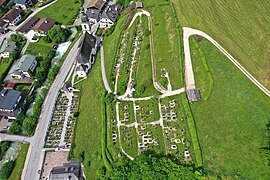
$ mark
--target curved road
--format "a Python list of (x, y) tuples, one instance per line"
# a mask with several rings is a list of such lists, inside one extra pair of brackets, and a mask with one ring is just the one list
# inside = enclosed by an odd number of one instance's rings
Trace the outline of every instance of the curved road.
[(61, 67), (61, 68), (52, 85), (44, 102), (43, 107), (36, 130), (35, 134), (32, 138), (32, 142), (29, 148), (24, 168), (22, 176), (22, 179), (29, 180), (35, 180), (39, 179), (40, 174), (37, 172), (41, 169), (43, 161), (43, 154), (42, 150), (44, 146), (45, 142), (45, 139), (49, 125), (54, 106), (58, 96), (58, 92), (62, 86), (66, 77), (67, 77), (68, 73), (72, 66), (75, 60), (76, 54), (77, 56), (78, 46), (80, 39), (73, 45), (73, 46), (64, 62)]
[(269, 97), (270, 97), (270, 91), (266, 88), (256, 79), (234, 58), (219, 44), (212, 38), (210, 36), (203, 32), (199, 30), (193, 29), (188, 27), (184, 27), (183, 30), (184, 45), (185, 59), (185, 72), (186, 88), (189, 89), (194, 89), (195, 87), (195, 83), (190, 54), (189, 39), (190, 36), (193, 35), (199, 35), (207, 39), (212, 43), (225, 55), (226, 55), (229, 60), (241, 71), (260, 89)]

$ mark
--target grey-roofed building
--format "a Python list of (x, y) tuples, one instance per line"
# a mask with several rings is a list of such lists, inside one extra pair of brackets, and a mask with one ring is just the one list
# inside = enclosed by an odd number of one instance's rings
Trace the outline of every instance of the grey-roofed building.
[(102, 15), (102, 17), (99, 23), (100, 23), (100, 28), (109, 28), (117, 21), (118, 13), (117, 6), (113, 5), (110, 6), (106, 9), (105, 10)]
[(81, 165), (77, 160), (73, 158), (70, 163), (66, 163), (62, 165), (64, 166), (53, 167), (50, 173), (49, 180), (84, 180), (83, 176), (82, 175), (81, 169)]
[(11, 41), (11, 39), (10, 38), (6, 38), (3, 42), (0, 49), (0, 53), (1, 57), (5, 58), (9, 58), (11, 53), (15, 50), (17, 50), (18, 49), (16, 45), (16, 42)]
[(100, 18), (101, 14), (101, 11), (98, 9), (88, 9), (86, 12), (86, 14), (88, 18), (89, 22), (94, 24), (98, 22), (99, 21), (101, 17)]
[(33, 1), (31, 0), (14, 0), (14, 3), (19, 6), (23, 9), (26, 9), (33, 6)]
[(188, 89), (190, 90), (186, 90), (188, 99), (190, 101), (197, 101), (201, 99), (200, 93), (198, 89)]
[(21, 79), (25, 77), (31, 77), (31, 73), (33, 73), (35, 69), (37, 64), (36, 57), (31, 55), (25, 54), (27, 55), (24, 55), (20, 58), (18, 63), (12, 66), (11, 70), (10, 71), (10, 76), (13, 78), (17, 79)]
[[(86, 32), (81, 40), (81, 41), (79, 44), (79, 51), (77, 57), (77, 66), (76, 70), (78, 70), (77, 74), (81, 77), (85, 77), (88, 73), (95, 61), (97, 50), (97, 42), (95, 37), (87, 32)], [(84, 71), (85, 73), (83, 74), (78, 71)]]
[(20, 101), (22, 96), (21, 97), (22, 93), (19, 91), (18, 91), (11, 89), (3, 89), (0, 93), (0, 110), (1, 112), (5, 112), (9, 113), (13, 112), (16, 108)]

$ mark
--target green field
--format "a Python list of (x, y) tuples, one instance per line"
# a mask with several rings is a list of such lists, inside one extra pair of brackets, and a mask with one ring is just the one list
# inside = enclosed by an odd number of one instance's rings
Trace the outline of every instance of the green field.
[(23, 144), (23, 145), (18, 155), (16, 160), (14, 169), (13, 169), (11, 174), (9, 178), (9, 180), (16, 180), (21, 179), (21, 176), (25, 161), (29, 146), (29, 144)]
[(249, 1), (241, 0), (243, 1), (230, 1), (218, 0), (212, 1), (190, 0), (172, 0), (178, 6), (177, 10), (181, 24), (181, 26), (186, 26), (202, 30), (208, 34), (218, 42), (252, 74), (270, 90), (270, 58), (269, 54), (270, 50), (269, 42), (270, 38), (269, 33), (270, 25), (266, 22), (270, 22), (270, 1), (265, 0)]
[(77, 16), (78, 15), (81, 4), (81, 1), (79, 0), (58, 0), (57, 2), (38, 13), (37, 14), (36, 16), (40, 18), (43, 18), (48, 17), (56, 21), (61, 24), (66, 25), (70, 25), (73, 23)]
[[(95, 65), (91, 71), (87, 79), (80, 84), (80, 103), (79, 110), (80, 114), (77, 121), (75, 139), (75, 144), (74, 153), (76, 158), (83, 161), (85, 169), (86, 177), (93, 177), (95, 180), (97, 170), (103, 165), (101, 153), (101, 139), (102, 119), (101, 114), (103, 113), (101, 110), (101, 106), (103, 99), (102, 97), (104, 90), (103, 84), (101, 76), (100, 61), (97, 61)], [(82, 154), (84, 154), (85, 158), (81, 158)], [(99, 56), (96, 58), (100, 58)]]
[(9, 67), (12, 62), (12, 60), (8, 58), (4, 58), (6, 59), (1, 59), (0, 64), (0, 76), (2, 76), (2, 74), (8, 69), (6, 68), (10, 68)]
[(26, 50), (25, 54), (29, 54), (37, 56), (41, 56), (45, 57), (47, 56), (49, 52), (52, 48), (54, 44), (55, 43), (45, 43), (42, 38), (37, 42), (34, 42), (30, 43)]
[[(237, 176), (249, 179), (265, 179), (270, 176), (269, 166), (267, 166), (267, 160), (265, 156), (260, 155), (260, 148), (264, 146), (264, 142), (266, 130), (266, 124), (269, 120), (269, 111), (270, 107), (269, 98), (262, 92), (218, 50), (204, 38), (201, 42), (191, 41), (192, 58), (196, 85), (202, 92), (203, 100), (191, 104), (192, 111), (195, 119), (200, 143), (202, 150), (204, 164), (204, 168), (218, 176)], [(209, 88), (211, 81), (207, 78), (208, 72), (205, 68), (205, 63), (204, 59), (206, 59), (207, 65), (212, 76), (213, 80), (213, 87)], [(207, 100), (203, 97), (210, 95)]]

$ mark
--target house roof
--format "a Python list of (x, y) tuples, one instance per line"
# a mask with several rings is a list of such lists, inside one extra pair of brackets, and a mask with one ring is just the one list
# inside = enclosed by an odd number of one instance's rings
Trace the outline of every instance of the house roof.
[(0, 28), (2, 28), (8, 23), (6, 22), (2, 19), (0, 19)]
[(11, 39), (10, 38), (6, 38), (3, 42), (0, 49), (0, 53), (5, 52), (9, 52), (10, 53), (14, 51), (16, 44), (16, 42), (11, 41)]
[(5, 86), (5, 89), (14, 89), (15, 85), (16, 84), (11, 82), (9, 83)]
[(102, 18), (107, 18), (111, 20), (112, 22), (116, 22), (118, 15), (116, 10), (116, 6), (114, 5), (111, 6), (107, 8), (109, 9), (105, 10), (106, 11), (102, 14)]
[(34, 16), (33, 16), (20, 26), (21, 27), (17, 29), (18, 32), (25, 33), (31, 30), (31, 29), (39, 20), (39, 18), (38, 18)]
[(7, 12), (3, 17), (3, 19), (5, 19), (11, 22), (12, 21), (14, 20), (20, 15), (22, 11), (20, 7), (19, 6), (15, 6), (15, 7)]
[(88, 9), (86, 12), (87, 17), (93, 19), (99, 20), (100, 18), (100, 10), (98, 9)]
[(78, 63), (84, 64), (89, 63), (89, 62), (93, 49), (95, 49), (96, 43), (96, 38), (92, 35), (87, 32), (86, 32), (79, 45), (80, 50), (78, 54), (77, 59)]
[(20, 59), (18, 63), (11, 68), (10, 73), (11, 74), (20, 74), (22, 71), (27, 72), (28, 72), (32, 64), (35, 60), (36, 57), (28, 54), (24, 55), (23, 55)]
[(47, 33), (54, 25), (56, 21), (53, 20), (47, 17), (46, 18), (40, 19), (37, 23), (33, 28), (33, 30), (43, 31), (43, 32)]
[(101, 10), (104, 6), (106, 2), (102, 0), (91, 0), (89, 4), (88, 5), (87, 9), (92, 8)]
[(1, 109), (12, 110), (14, 109), (14, 107), (22, 93), (19, 91), (18, 91), (11, 89), (3, 89), (0, 93), (0, 107)]
[(186, 91), (187, 93), (187, 94), (189, 101), (196, 101), (201, 99), (200, 93), (198, 89), (191, 89)]
[(25, 5), (28, 0), (14, 0), (14, 3), (19, 4)]
[(6, 2), (9, 0), (0, 0), (0, 6), (1, 6)]
[(77, 160), (73, 158), (70, 163), (63, 164), (63, 166), (53, 167), (50, 173), (50, 175), (49, 179), (52, 180), (69, 179), (75, 179), (73, 180), (79, 179), (77, 180), (83, 179), (80, 176), (81, 173), (79, 172), (81, 171), (80, 164)]
[(81, 21), (84, 22), (88, 22), (88, 18), (85, 12), (82, 12), (81, 17)]

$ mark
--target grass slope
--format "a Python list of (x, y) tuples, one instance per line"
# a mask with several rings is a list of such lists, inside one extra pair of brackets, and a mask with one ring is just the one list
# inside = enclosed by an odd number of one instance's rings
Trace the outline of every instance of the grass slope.
[(24, 166), (25, 161), (29, 146), (29, 144), (23, 144), (23, 145), (17, 157), (16, 161), (15, 166), (12, 171), (11, 176), (10, 174), (9, 180), (17, 180), (21, 178), (22, 171)]
[[(81, 83), (80, 92), (80, 101), (79, 110), (80, 114), (77, 121), (75, 139), (75, 146), (74, 151), (75, 157), (83, 161), (85, 169), (86, 176), (91, 178), (96, 179), (96, 174), (97, 170), (103, 165), (101, 153), (102, 121), (101, 113), (102, 114), (101, 104), (103, 100), (102, 96), (103, 96), (104, 89), (102, 80), (101, 76), (100, 61), (97, 60), (87, 79)], [(81, 159), (81, 154), (84, 153), (84, 159)], [(97, 58), (100, 59), (99, 55)]]
[[(208, 87), (211, 83), (207, 76), (207, 70), (204, 70), (204, 61), (199, 51), (202, 51), (205, 58), (214, 82), (212, 88), (210, 88), (211, 94), (207, 100), (203, 100), (191, 104), (192, 111), (196, 122), (197, 130), (202, 151), (205, 168), (219, 175), (227, 175), (231, 176), (238, 175), (250, 179), (266, 178), (270, 176), (269, 168), (265, 157), (261, 157), (259, 148), (263, 147), (264, 136), (267, 122), (270, 115), (269, 111), (270, 107), (269, 98), (262, 92), (247, 78), (218, 50), (207, 40), (204, 39), (200, 42), (195, 47), (195, 41), (191, 41), (191, 46), (193, 65), (197, 87), (203, 92), (209, 91)], [(209, 93), (202, 93), (203, 96), (209, 94)]]
[(79, 0), (58, 0), (57, 2), (43, 10), (36, 15), (37, 17), (42, 18), (48, 17), (56, 21), (61, 24), (67, 25), (71, 25), (76, 18), (78, 13), (79, 13), (79, 9), (81, 5), (81, 1)]
[(180, 21), (182, 26), (188, 26), (202, 30), (211, 36), (219, 43), (260, 81), (270, 89), (270, 55), (269, 57), (270, 50), (269, 39), (270, 41), (269, 31), (270, 25), (266, 22), (270, 22), (270, 1), (244, 1), (246, 0), (238, 1), (228, 1), (220, 0), (212, 1), (190, 0), (172, 0), (178, 7), (177, 9)]
[(42, 40), (44, 39), (40, 39), (38, 42), (34, 42), (30, 43), (28, 47), (27, 48), (25, 53), (27, 54), (31, 54), (37, 56), (41, 56), (46, 57), (51, 49), (52, 49), (54, 43), (46, 43)]

